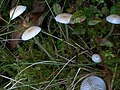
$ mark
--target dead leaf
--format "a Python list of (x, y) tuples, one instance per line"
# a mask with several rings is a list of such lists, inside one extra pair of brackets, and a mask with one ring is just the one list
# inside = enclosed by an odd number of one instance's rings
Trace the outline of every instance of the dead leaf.
[(35, 25), (40, 26), (42, 23), (43, 19), (44, 18), (40, 16), (42, 16), (44, 12), (46, 7), (46, 3), (44, 2), (34, 2), (33, 5), (33, 9), (28, 15), (28, 16), (30, 20), (31, 23), (32, 21), (33, 25)]
[(33, 4), (33, 8), (32, 13), (39, 13), (37, 12), (42, 13), (43, 12), (46, 6), (46, 3), (44, 2), (34, 2)]
[(97, 39), (98, 43), (101, 44), (105, 43), (107, 40), (104, 38), (101, 37)]
[[(13, 49), (17, 47), (17, 45), (22, 41), (20, 40), (21, 36), (24, 31), (24, 30), (19, 30), (19, 29), (21, 29), (21, 28), (25, 27), (23, 26), (23, 21), (19, 21), (19, 23), (18, 26), (16, 26), (16, 30), (18, 29), (18, 31), (11, 33), (11, 39), (16, 39), (16, 40), (11, 40), (11, 42), (10, 42), (10, 49)], [(18, 40), (17, 40), (18, 39)]]

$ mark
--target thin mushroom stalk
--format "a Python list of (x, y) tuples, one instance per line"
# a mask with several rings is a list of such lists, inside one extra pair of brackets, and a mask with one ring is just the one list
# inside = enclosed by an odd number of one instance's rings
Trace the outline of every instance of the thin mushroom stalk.
[(110, 31), (106, 37), (104, 38), (106, 39), (111, 35), (114, 29), (114, 24), (113, 24)]

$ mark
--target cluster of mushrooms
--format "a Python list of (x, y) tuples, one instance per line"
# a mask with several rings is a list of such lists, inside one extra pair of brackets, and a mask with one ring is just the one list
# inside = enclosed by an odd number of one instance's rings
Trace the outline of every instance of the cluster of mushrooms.
[[(24, 31), (21, 37), (22, 40), (25, 41), (30, 39), (36, 36), (41, 30), (41, 28), (37, 26), (32, 26), (30, 27)], [(10, 19), (12, 20), (19, 16), (26, 10), (26, 6), (20, 5), (19, 5), (15, 7), (10, 10)]]
[[(90, 76), (85, 79), (83, 81), (81, 85), (80, 90), (106, 90), (106, 86), (105, 83), (100, 77), (96, 76)], [(30, 27), (24, 31), (21, 37), (22, 40), (25, 41), (30, 39), (36, 36), (41, 30), (41, 28), (37, 26), (32, 26)], [(19, 5), (15, 7), (10, 10), (10, 19), (12, 20), (19, 16), (20, 15), (26, 10), (26, 6)], [(71, 23), (72, 14), (66, 13), (61, 13), (63, 14), (58, 14), (55, 18), (56, 21), (63, 24), (71, 24), (70, 21)], [(120, 24), (120, 16), (113, 14), (114, 15), (110, 15), (106, 17), (106, 20), (111, 23), (114, 24)], [(102, 60), (99, 54), (93, 54), (91, 57), (92, 61), (96, 63), (100, 63)]]

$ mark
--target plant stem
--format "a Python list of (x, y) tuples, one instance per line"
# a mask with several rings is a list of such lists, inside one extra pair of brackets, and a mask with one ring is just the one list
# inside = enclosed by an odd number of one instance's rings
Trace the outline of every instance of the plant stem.
[(108, 65), (104, 62), (104, 59), (101, 53), (100, 55), (102, 59), (103, 64), (102, 62), (104, 68), (105, 76), (108, 76), (106, 77), (107, 81), (108, 90), (112, 90), (110, 78), (110, 73), (108, 69)]
[(113, 76), (111, 83), (111, 87), (112, 89), (115, 79), (115, 78), (117, 71), (118, 67), (118, 63), (116, 63), (116, 64)]

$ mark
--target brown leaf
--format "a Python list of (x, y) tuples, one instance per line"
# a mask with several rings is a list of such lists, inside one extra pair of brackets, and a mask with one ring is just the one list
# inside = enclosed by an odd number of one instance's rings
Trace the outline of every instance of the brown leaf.
[(33, 8), (32, 13), (42, 13), (44, 10), (46, 6), (45, 2), (34, 2), (33, 4)]
[[(11, 42), (10, 42), (10, 49), (13, 49), (16, 48), (18, 44), (22, 41), (20, 39), (21, 39), (21, 36), (24, 31), (24, 29), (21, 28), (25, 28), (26, 26), (24, 26), (25, 21), (22, 21), (22, 20), (18, 22), (18, 25), (16, 26), (16, 30), (18, 29), (18, 31), (11, 33), (11, 39), (15, 39), (15, 40), (11, 40)], [(22, 30), (19, 30), (19, 29), (22, 29)], [(28, 26), (27, 26), (28, 27)], [(18, 40), (17, 40), (18, 39)]]
[(33, 25), (37, 25), (38, 26), (42, 24), (43, 18), (44, 17), (41, 17), (44, 12), (44, 11), (46, 7), (46, 3), (44, 2), (34, 2), (33, 5), (33, 9), (28, 15), (28, 16), (30, 20), (31, 23), (32, 21)]
[(16, 40), (12, 40), (11, 39), (10, 46), (11, 49), (17, 48), (16, 47), (20, 42), (20, 40), (18, 40), (17, 39), (21, 39), (20, 38), (23, 32), (22, 31), (19, 31), (15, 32), (11, 34), (11, 38)]
[(99, 38), (97, 39), (98, 43), (102, 44), (106, 42), (107, 40), (104, 38)]

